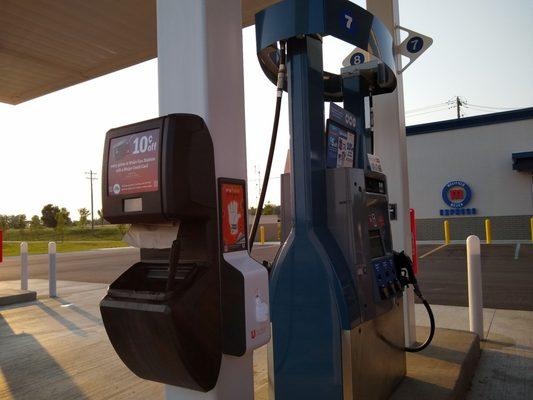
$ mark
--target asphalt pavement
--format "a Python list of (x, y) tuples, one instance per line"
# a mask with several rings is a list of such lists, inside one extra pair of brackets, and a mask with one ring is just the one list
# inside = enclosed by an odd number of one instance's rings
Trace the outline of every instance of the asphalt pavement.
[[(533, 311), (533, 245), (527, 244), (522, 244), (520, 249), (519, 258), (515, 261), (515, 245), (505, 245), (494, 244), (490, 245), (482, 245), (481, 251), (482, 257), (483, 306), (489, 308)], [(463, 306), (468, 306), (466, 255), (465, 245), (448, 245), (419, 260), (419, 272), (418, 279), (423, 292), (430, 303), (446, 305)], [(422, 256), (436, 246), (419, 246), (418, 254)]]
[[(482, 245), (482, 266), (484, 307), (499, 309), (524, 310), (533, 311), (533, 245), (522, 244), (518, 261), (514, 259), (515, 245)], [(465, 245), (449, 245), (439, 249), (437, 245), (422, 245), (418, 247), (419, 261), (419, 282), (425, 296), (431, 304), (468, 306), (467, 289), (466, 254)], [(109, 284), (131, 265), (139, 259), (139, 250), (131, 248), (113, 249), (57, 254), (57, 276), (59, 280)], [(29, 256), (29, 278), (47, 279), (48, 274), (48, 255)], [(7, 257), (0, 266), (0, 281), (20, 279), (20, 261), (18, 257)], [(262, 246), (256, 244), (252, 254), (259, 261), (272, 261), (278, 250), (278, 245), (270, 244)]]
[[(70, 253), (59, 253), (56, 255), (57, 259), (57, 279), (59, 280), (109, 284), (130, 266), (139, 260), (139, 250), (134, 248), (116, 248)], [(29, 275), (30, 279), (47, 279), (49, 266), (47, 254), (29, 256)], [(0, 265), (0, 281), (12, 280), (16, 280), (20, 279), (20, 257), (6, 257)]]

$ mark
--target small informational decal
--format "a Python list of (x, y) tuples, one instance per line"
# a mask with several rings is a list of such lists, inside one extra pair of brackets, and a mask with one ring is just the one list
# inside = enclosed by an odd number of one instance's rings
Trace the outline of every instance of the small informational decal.
[(382, 173), (383, 171), (380, 159), (377, 155), (371, 154), (367, 154), (369, 165), (371, 171), (376, 172)]
[(223, 248), (223, 252), (240, 251), (247, 248), (246, 210), (245, 199), (245, 188), (244, 181), (234, 181), (221, 179), (219, 186), (220, 194), (219, 192), (220, 203), (219, 201), (221, 220), (221, 229)]

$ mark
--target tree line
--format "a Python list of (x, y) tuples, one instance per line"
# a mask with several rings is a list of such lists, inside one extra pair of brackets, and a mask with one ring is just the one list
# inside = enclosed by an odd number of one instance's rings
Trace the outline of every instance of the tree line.
[[(15, 229), (25, 229), (29, 227), (32, 231), (44, 227), (62, 230), (64, 227), (75, 226), (84, 227), (88, 225), (90, 218), (90, 213), (88, 209), (84, 208), (77, 209), (80, 216), (78, 221), (74, 222), (70, 217), (70, 213), (65, 207), (61, 207), (51, 204), (46, 204), (41, 211), (41, 216), (34, 215), (28, 220), (26, 214), (10, 215), (4, 215), (0, 214), (0, 230)], [(98, 217), (95, 221), (103, 226), (104, 222), (102, 210), (98, 210)]]
[[(273, 203), (268, 202), (264, 205), (262, 215), (280, 215), (281, 213), (281, 207), (282, 206), (273, 204)], [(248, 211), (251, 215), (255, 215), (257, 212), (257, 208), (255, 207), (249, 207)]]

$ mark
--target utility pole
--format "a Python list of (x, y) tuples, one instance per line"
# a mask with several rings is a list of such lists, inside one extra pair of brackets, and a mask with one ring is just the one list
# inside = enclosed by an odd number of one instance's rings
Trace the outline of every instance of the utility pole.
[[(461, 118), (463, 115), (461, 111), (461, 107), (468, 107), (468, 102), (464, 99), (458, 96), (455, 96), (455, 106), (457, 110), (457, 119), (461, 119)], [(448, 104), (453, 104), (453, 99), (452, 99), (448, 101)]]
[(88, 176), (85, 178), (90, 180), (91, 203), (91, 229), (94, 230), (94, 209), (93, 188), (93, 181), (99, 179), (96, 177), (96, 173), (91, 170), (89, 172), (85, 172), (85, 176), (86, 174)]

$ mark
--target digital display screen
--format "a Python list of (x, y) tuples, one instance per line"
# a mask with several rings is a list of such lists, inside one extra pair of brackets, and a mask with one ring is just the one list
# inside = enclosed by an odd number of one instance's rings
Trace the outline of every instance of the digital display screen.
[(379, 258), (385, 256), (383, 242), (381, 237), (380, 230), (370, 230), (369, 232), (370, 248), (370, 257), (373, 259)]
[(159, 190), (159, 163), (160, 129), (153, 129), (137, 133), (111, 139), (109, 148), (108, 163), (108, 195), (113, 196), (137, 194), (147, 192), (154, 192)]

